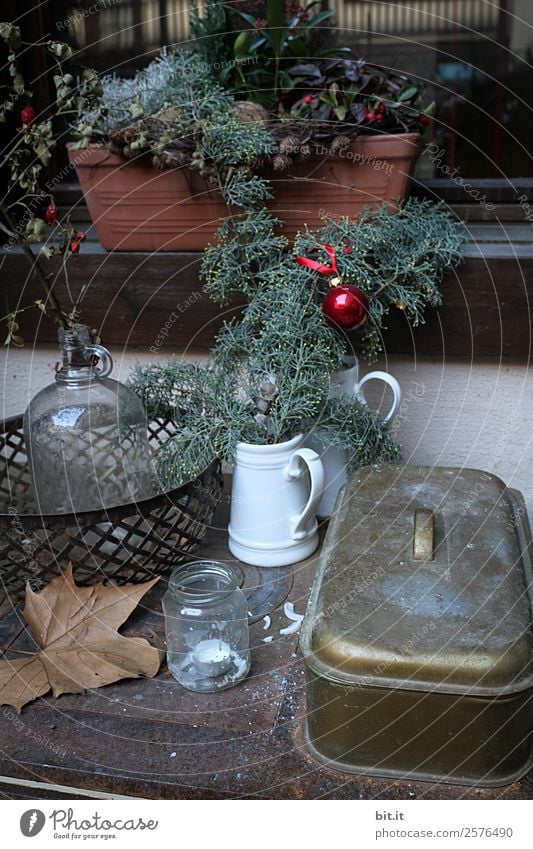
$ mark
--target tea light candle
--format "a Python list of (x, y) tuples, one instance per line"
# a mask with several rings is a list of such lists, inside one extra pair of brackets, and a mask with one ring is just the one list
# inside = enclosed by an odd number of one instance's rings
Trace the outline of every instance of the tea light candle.
[(163, 601), (167, 642), (167, 657), (169, 672), (186, 688), (195, 692), (217, 692), (233, 686), (241, 681), (247, 674), (250, 668), (250, 657), (248, 627), (248, 606), (247, 597), (237, 585), (237, 577), (231, 568), (224, 563), (213, 561), (196, 561), (178, 566), (173, 571)]
[(231, 662), (231, 650), (229, 645), (220, 639), (209, 639), (200, 641), (193, 650), (192, 657), (194, 665), (201, 673), (209, 677), (215, 677), (224, 673), (229, 669)]

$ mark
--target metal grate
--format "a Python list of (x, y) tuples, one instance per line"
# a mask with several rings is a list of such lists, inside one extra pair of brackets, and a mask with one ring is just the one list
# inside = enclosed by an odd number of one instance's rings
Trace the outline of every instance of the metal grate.
[[(0, 429), (0, 455), (4, 460), (0, 479), (0, 608), (16, 603), (21, 597), (26, 581), (30, 581), (34, 589), (39, 589), (72, 560), (75, 566), (75, 577), (78, 582), (88, 584), (107, 578), (117, 584), (145, 580), (168, 571), (191, 554), (204, 537), (211, 523), (222, 492), (222, 476), (219, 462), (215, 461), (197, 478), (178, 488), (138, 503), (128, 503), (111, 509), (78, 514), (42, 516), (36, 513), (24, 444), (21, 418), (13, 418), (3, 423)], [(155, 447), (163, 443), (174, 431), (173, 423), (166, 421), (153, 421), (149, 427), (150, 443)]]

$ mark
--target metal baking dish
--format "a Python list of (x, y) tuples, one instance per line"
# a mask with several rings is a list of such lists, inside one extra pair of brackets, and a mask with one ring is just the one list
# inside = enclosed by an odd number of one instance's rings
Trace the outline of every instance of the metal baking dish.
[(494, 786), (507, 784), (521, 777), (532, 764), (533, 691), (532, 578), (529, 550), (531, 540), (524, 500), (495, 476), (477, 470), (388, 465), (362, 468), (341, 491), (325, 542), (302, 629), (301, 643), (306, 669), (306, 740), (313, 757), (336, 770), (399, 778)]

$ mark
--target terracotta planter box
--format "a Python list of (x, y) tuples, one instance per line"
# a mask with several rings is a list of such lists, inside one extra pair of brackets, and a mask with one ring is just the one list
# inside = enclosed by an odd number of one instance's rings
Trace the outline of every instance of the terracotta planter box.
[[(196, 174), (184, 169), (160, 171), (152, 167), (149, 161), (131, 162), (111, 153), (104, 147), (95, 146), (87, 150), (69, 150), (70, 161), (74, 164), (98, 238), (105, 249), (129, 251), (179, 251), (200, 250), (213, 241), (221, 219), (228, 215), (228, 210), (219, 193), (211, 188)], [(284, 221), (283, 233), (291, 238), (306, 225), (312, 229), (320, 228), (322, 214), (356, 217), (364, 208), (387, 202), (393, 210), (407, 194), (413, 169), (421, 149), (421, 135), (414, 133), (366, 137), (355, 140), (343, 157), (333, 157), (317, 148), (317, 154), (285, 174), (269, 171), (267, 176), (272, 180), (276, 196), (269, 209)]]

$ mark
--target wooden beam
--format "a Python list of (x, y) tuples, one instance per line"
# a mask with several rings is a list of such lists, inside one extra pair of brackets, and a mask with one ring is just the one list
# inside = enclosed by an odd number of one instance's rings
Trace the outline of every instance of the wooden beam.
[[(495, 225), (478, 225), (469, 228), (473, 241), (466, 243), (466, 260), (463, 266), (447, 276), (442, 286), (443, 304), (439, 310), (427, 310), (425, 325), (413, 329), (399, 310), (389, 317), (384, 339), (387, 352), (442, 357), (464, 357), (475, 360), (491, 357), (506, 357), (529, 361), (531, 346), (531, 303), (533, 299), (533, 245), (530, 227), (515, 227), (505, 231)], [(105, 253), (98, 245), (85, 244), (79, 257), (69, 263), (70, 288), (76, 295), (85, 286), (81, 307), (84, 321), (98, 329), (105, 343), (144, 346), (156, 353), (169, 346), (209, 350), (223, 322), (237, 313), (243, 302), (236, 299), (225, 309), (215, 305), (206, 295), (198, 278), (201, 253)], [(23, 255), (13, 252), (6, 253), (2, 269), (4, 310), (12, 310), (42, 296), (37, 281), (28, 279), (28, 266)], [(31, 310), (20, 315), (21, 333), (27, 341), (54, 342), (57, 336), (51, 321)], [(64, 282), (58, 277), (56, 284), (60, 296), (64, 291)], [(59, 261), (51, 260), (51, 267), (60, 268)]]
[[(106, 343), (137, 345), (158, 348), (172, 346), (210, 349), (225, 318), (231, 318), (239, 310), (239, 301), (235, 299), (229, 308), (222, 308), (213, 303), (204, 292), (198, 276), (201, 253), (160, 253), (156, 254), (126, 253), (106, 253), (87, 244), (83, 246), (83, 254), (69, 262), (69, 287), (75, 298), (83, 290), (80, 306), (84, 321), (97, 329)], [(37, 281), (28, 276), (28, 264), (19, 252), (5, 254), (2, 275), (6, 311), (10, 311), (43, 297)], [(21, 334), (26, 339), (34, 339), (38, 342), (56, 341), (57, 333), (51, 320), (31, 310), (20, 315)], [(68, 303), (60, 261), (54, 259), (46, 266), (56, 274), (54, 287), (63, 303)]]
[(531, 356), (531, 304), (533, 300), (533, 253), (527, 257), (513, 259), (505, 256), (470, 256), (457, 272), (447, 276), (442, 286), (443, 304), (438, 310), (427, 310), (425, 324), (415, 328), (410, 327), (401, 313), (395, 312), (387, 323), (389, 329), (384, 333), (386, 353), (431, 356), (441, 359), (456, 357), (477, 361), (487, 358), (512, 358), (527, 362)]

